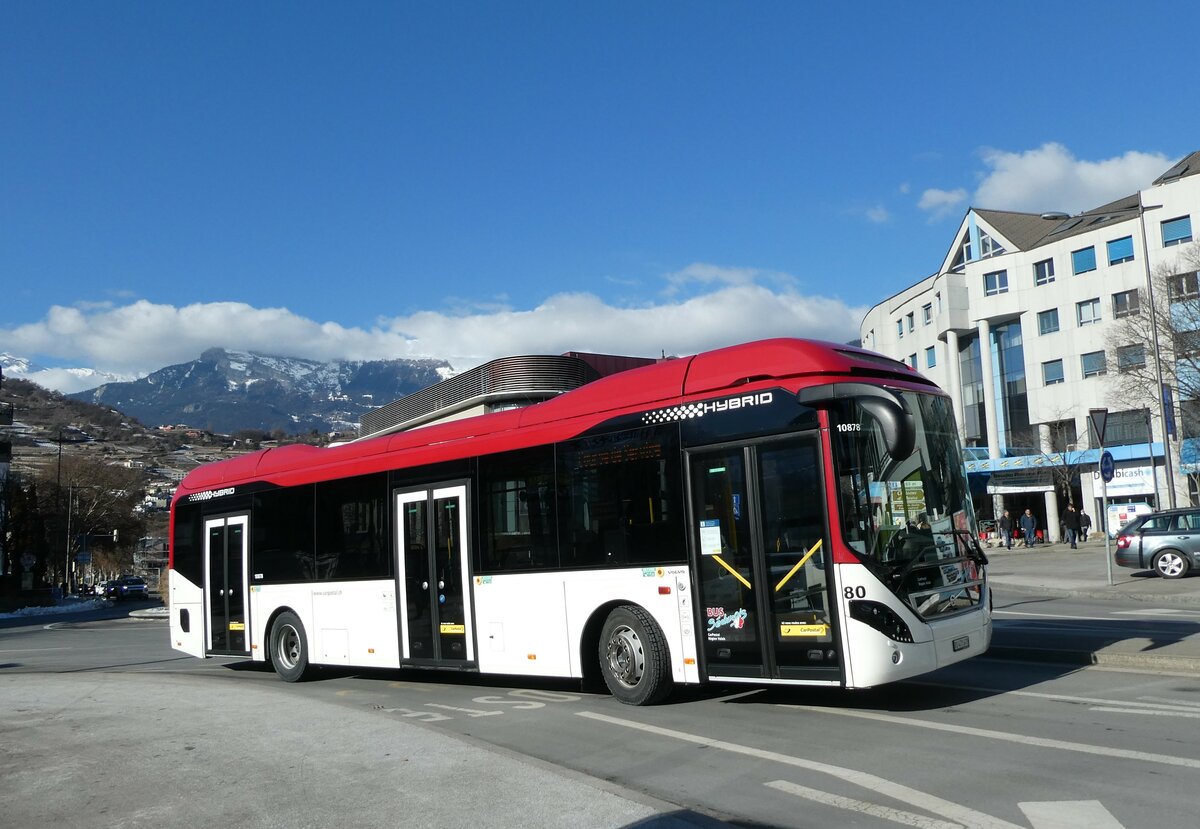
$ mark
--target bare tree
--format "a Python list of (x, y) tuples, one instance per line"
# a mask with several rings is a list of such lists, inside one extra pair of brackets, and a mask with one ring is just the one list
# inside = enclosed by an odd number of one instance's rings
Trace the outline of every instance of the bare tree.
[[(1152, 300), (1145, 288), (1116, 295), (1113, 321), (1106, 338), (1109, 361), (1108, 381), (1115, 398), (1157, 413), (1161, 392), (1158, 386), (1158, 371), (1163, 384), (1169, 388), (1183, 415), (1180, 424), (1182, 437), (1200, 435), (1200, 347), (1200, 242), (1180, 247), (1172, 261), (1160, 263), (1151, 274)], [(1188, 459), (1189, 450), (1184, 448), (1183, 468), (1194, 478), (1200, 465)], [(1156, 366), (1154, 355), (1156, 346), (1159, 360)]]
[(123, 566), (126, 560), (132, 562), (131, 548), (142, 534), (142, 521), (133, 510), (144, 494), (145, 481), (142, 471), (86, 457), (63, 457), (60, 469), (57, 465), (45, 470), (39, 486), (45, 494), (42, 504), (52, 510), (47, 520), (52, 547), (59, 553), (51, 556), (56, 569), (69, 558), (73, 560), (85, 544), (94, 555), (98, 554), (114, 567)]
[(1110, 355), (1109, 385), (1123, 399), (1157, 404), (1157, 378), (1153, 355), (1157, 343), (1164, 383), (1176, 390), (1180, 399), (1200, 399), (1200, 285), (1197, 280), (1200, 269), (1200, 244), (1193, 243), (1182, 248), (1172, 262), (1160, 264), (1152, 272), (1153, 304), (1144, 288), (1121, 296), (1126, 298), (1114, 311), (1115, 320), (1109, 328), (1106, 342)]

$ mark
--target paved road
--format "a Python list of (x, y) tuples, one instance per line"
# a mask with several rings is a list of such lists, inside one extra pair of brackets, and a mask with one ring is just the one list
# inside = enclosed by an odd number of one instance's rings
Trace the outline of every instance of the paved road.
[[(0, 794), (6, 825), (194, 826), (198, 823), (245, 826), (607, 826), (740, 825), (801, 827), (856, 826), (1094, 827), (1192, 825), (1193, 792), (1200, 779), (1200, 751), (1189, 737), (1200, 717), (1200, 680), (1193, 676), (978, 659), (912, 682), (866, 692), (715, 687), (680, 693), (670, 705), (638, 710), (564, 684), (408, 672), (326, 672), (319, 681), (289, 686), (255, 664), (185, 658), (168, 649), (164, 622), (124, 619), (76, 620), (0, 630)], [(1043, 621), (1080, 611), (1082, 599), (1037, 598)]]

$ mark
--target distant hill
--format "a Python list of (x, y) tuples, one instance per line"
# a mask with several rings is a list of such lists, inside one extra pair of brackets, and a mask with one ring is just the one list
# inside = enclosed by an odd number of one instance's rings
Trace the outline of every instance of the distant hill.
[(108, 383), (68, 397), (118, 410), (152, 426), (182, 424), (226, 435), (250, 429), (291, 434), (311, 432), (354, 431), (363, 412), (436, 383), (450, 372), (449, 364), (441, 360), (318, 361), (212, 348), (190, 362), (165, 367), (137, 381)]

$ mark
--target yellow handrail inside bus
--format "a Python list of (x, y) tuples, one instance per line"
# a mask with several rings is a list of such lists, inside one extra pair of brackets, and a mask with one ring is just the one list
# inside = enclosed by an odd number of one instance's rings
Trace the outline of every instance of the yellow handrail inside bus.
[(775, 592), (779, 592), (784, 586), (794, 575), (812, 556), (822, 545), (823, 540), (818, 540), (796, 564), (791, 569), (776, 586)]

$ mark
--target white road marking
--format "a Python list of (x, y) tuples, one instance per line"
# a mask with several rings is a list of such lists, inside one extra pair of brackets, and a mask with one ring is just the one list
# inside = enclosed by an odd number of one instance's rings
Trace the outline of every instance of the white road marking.
[(1079, 704), (1109, 706), (1113, 705), (1128, 706), (1140, 706), (1150, 709), (1158, 709), (1175, 710), (1181, 705), (1196, 706), (1200, 707), (1200, 702), (1188, 702), (1145, 696), (1139, 698), (1146, 702), (1139, 702), (1036, 692), (979, 686), (921, 682), (909, 682), (907, 684), (991, 693), (999, 695), (1009, 695)]
[(780, 705), (783, 707), (909, 726), (922, 729), (943, 731), (1045, 748), (1133, 760), (1141, 762), (1200, 769), (1200, 760), (1190, 758), (1148, 753), (1118, 748), (1042, 738), (976, 728), (968, 726), (892, 716), (865, 711), (831, 708), (814, 706)]
[(1132, 623), (1142, 621), (1137, 619), (1116, 619), (1106, 616), (1091, 616), (1056, 614), (1002, 610), (993, 610), (992, 616), (1016, 616), (1049, 619), (1055, 619), (1108, 622), (1117, 621)]
[(68, 650), (72, 650), (75, 648), (67, 647), (54, 647), (50, 648), (35, 648), (13, 649), (0, 650), (0, 654), (19, 653), (32, 653), (49, 651)]
[(959, 803), (951, 802), (869, 773), (706, 737), (588, 711), (575, 712), (579, 716), (715, 749), (727, 753), (747, 756), (826, 774), (927, 811), (972, 829), (1024, 829), (1017, 825), (971, 809)]
[(1172, 706), (1183, 706), (1187, 707), (1200, 708), (1200, 701), (1194, 700), (1185, 700), (1148, 696), (1143, 696), (1138, 699), (1151, 703), (1160, 703)]
[(1158, 614), (1176, 616), (1191, 616), (1200, 617), (1200, 611), (1180, 608), (1155, 608), (1151, 609), (1144, 609), (1120, 611), (1113, 611), (1118, 615), (1147, 616)]
[(778, 780), (763, 784), (770, 788), (825, 805), (875, 817), (923, 829), (964, 829), (961, 825), (940, 820), (859, 800), (844, 797), (813, 789), (783, 780)]
[(1200, 719), (1200, 711), (1158, 710), (1151, 710), (1140, 708), (1124, 708), (1112, 706), (1106, 707), (1098, 707), (1100, 706), (1089, 709), (1093, 711), (1107, 713), (1118, 713), (1142, 715), (1161, 716), (1184, 718), (1193, 718)]
[(1084, 801), (1030, 802), (1018, 804), (1035, 829), (1123, 829), (1122, 824), (1098, 801)]

